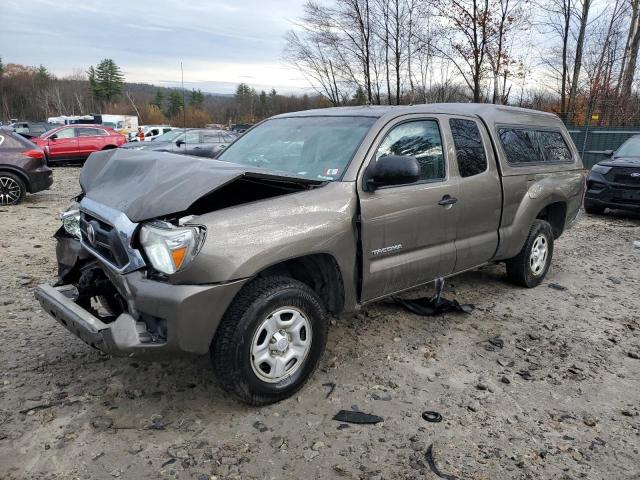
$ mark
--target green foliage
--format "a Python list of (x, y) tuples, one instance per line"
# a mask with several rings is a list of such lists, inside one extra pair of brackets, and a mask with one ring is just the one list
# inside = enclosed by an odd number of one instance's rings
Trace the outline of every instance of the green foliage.
[(358, 86), (357, 90), (356, 91), (353, 96), (353, 103), (356, 105), (365, 105), (367, 102), (367, 97), (362, 87)]
[(0, 56), (0, 78), (4, 73), (4, 65), (2, 61), (2, 59)]
[(161, 90), (156, 90), (154, 99), (150, 104), (155, 106), (160, 110), (162, 110), (164, 100), (164, 96)]
[(182, 111), (184, 107), (184, 103), (183, 99), (182, 92), (174, 90), (169, 94), (168, 101), (168, 108), (166, 114), (169, 117), (173, 117)]
[(54, 78), (52, 74), (48, 71), (46, 67), (41, 64), (36, 71), (35, 78), (36, 83), (41, 86), (41, 85), (45, 84)]
[(190, 94), (190, 98), (189, 102), (190, 106), (197, 108), (202, 108), (202, 105), (204, 101), (204, 95), (200, 89), (196, 90), (192, 90)]
[(115, 100), (121, 95), (124, 82), (124, 76), (121, 70), (112, 59), (103, 59), (95, 69), (92, 65), (87, 72), (91, 90), (94, 99), (100, 102), (110, 102)]

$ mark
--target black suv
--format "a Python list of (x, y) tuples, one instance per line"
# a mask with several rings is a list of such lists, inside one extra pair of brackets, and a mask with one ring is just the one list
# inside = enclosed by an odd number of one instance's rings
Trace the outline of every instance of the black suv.
[(616, 152), (606, 152), (611, 158), (602, 161), (593, 166), (587, 178), (587, 189), (584, 201), (585, 212), (592, 214), (603, 213), (606, 208), (640, 211), (640, 135), (635, 135), (622, 144)]

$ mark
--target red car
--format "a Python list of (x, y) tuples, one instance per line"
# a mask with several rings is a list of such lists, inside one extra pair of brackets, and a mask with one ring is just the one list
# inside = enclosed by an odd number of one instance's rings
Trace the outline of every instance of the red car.
[(88, 124), (86, 125), (71, 125), (63, 126), (47, 131), (39, 137), (32, 138), (31, 141), (43, 149), (49, 162), (62, 161), (73, 161), (84, 160), (92, 153), (96, 151), (116, 148), (125, 143), (126, 137), (107, 127)]

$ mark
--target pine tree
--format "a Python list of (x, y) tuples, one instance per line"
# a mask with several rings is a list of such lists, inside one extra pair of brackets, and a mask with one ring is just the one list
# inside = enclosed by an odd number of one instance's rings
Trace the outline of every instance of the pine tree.
[(197, 108), (201, 108), (204, 101), (204, 95), (200, 89), (197, 90), (193, 89), (190, 95), (190, 100), (189, 102), (190, 106)]
[(156, 90), (154, 100), (150, 104), (155, 106), (160, 110), (162, 110), (164, 100), (164, 96), (161, 90)]
[(168, 108), (166, 114), (170, 118), (175, 116), (183, 110), (184, 106), (183, 98), (182, 93), (176, 90), (172, 90), (168, 98), (168, 103), (169, 101)]
[(112, 59), (103, 59), (95, 69), (92, 65), (87, 72), (92, 94), (95, 99), (100, 102), (110, 102), (114, 100), (122, 93), (122, 89), (124, 82), (124, 77), (120, 69)]
[(353, 96), (353, 103), (356, 105), (365, 105), (367, 101), (367, 97), (364, 90), (360, 85), (357, 89)]
[(36, 71), (35, 78), (36, 83), (40, 85), (40, 86), (47, 83), (49, 81), (53, 79), (53, 77), (44, 65), (40, 65)]

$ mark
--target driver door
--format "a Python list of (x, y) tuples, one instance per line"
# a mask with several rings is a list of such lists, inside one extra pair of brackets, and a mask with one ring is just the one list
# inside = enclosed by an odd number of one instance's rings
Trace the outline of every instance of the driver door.
[(64, 159), (73, 159), (78, 157), (78, 140), (76, 136), (76, 129), (73, 127), (66, 127), (68, 128), (63, 128), (55, 132), (56, 138), (52, 139), (49, 137), (47, 144), (48, 150), (48, 157), (53, 160)]
[(456, 249), (455, 245), (458, 210), (455, 205), (458, 193), (458, 178), (449, 175), (447, 151), (444, 147), (438, 118), (413, 116), (397, 121), (381, 132), (382, 137), (369, 161), (374, 162), (383, 155), (415, 156), (420, 166), (420, 180), (412, 184), (381, 187), (373, 191), (363, 191), (362, 177), (358, 183), (361, 213), (361, 222), (363, 277), (361, 300), (366, 302), (425, 283), (452, 273), (456, 263)]

